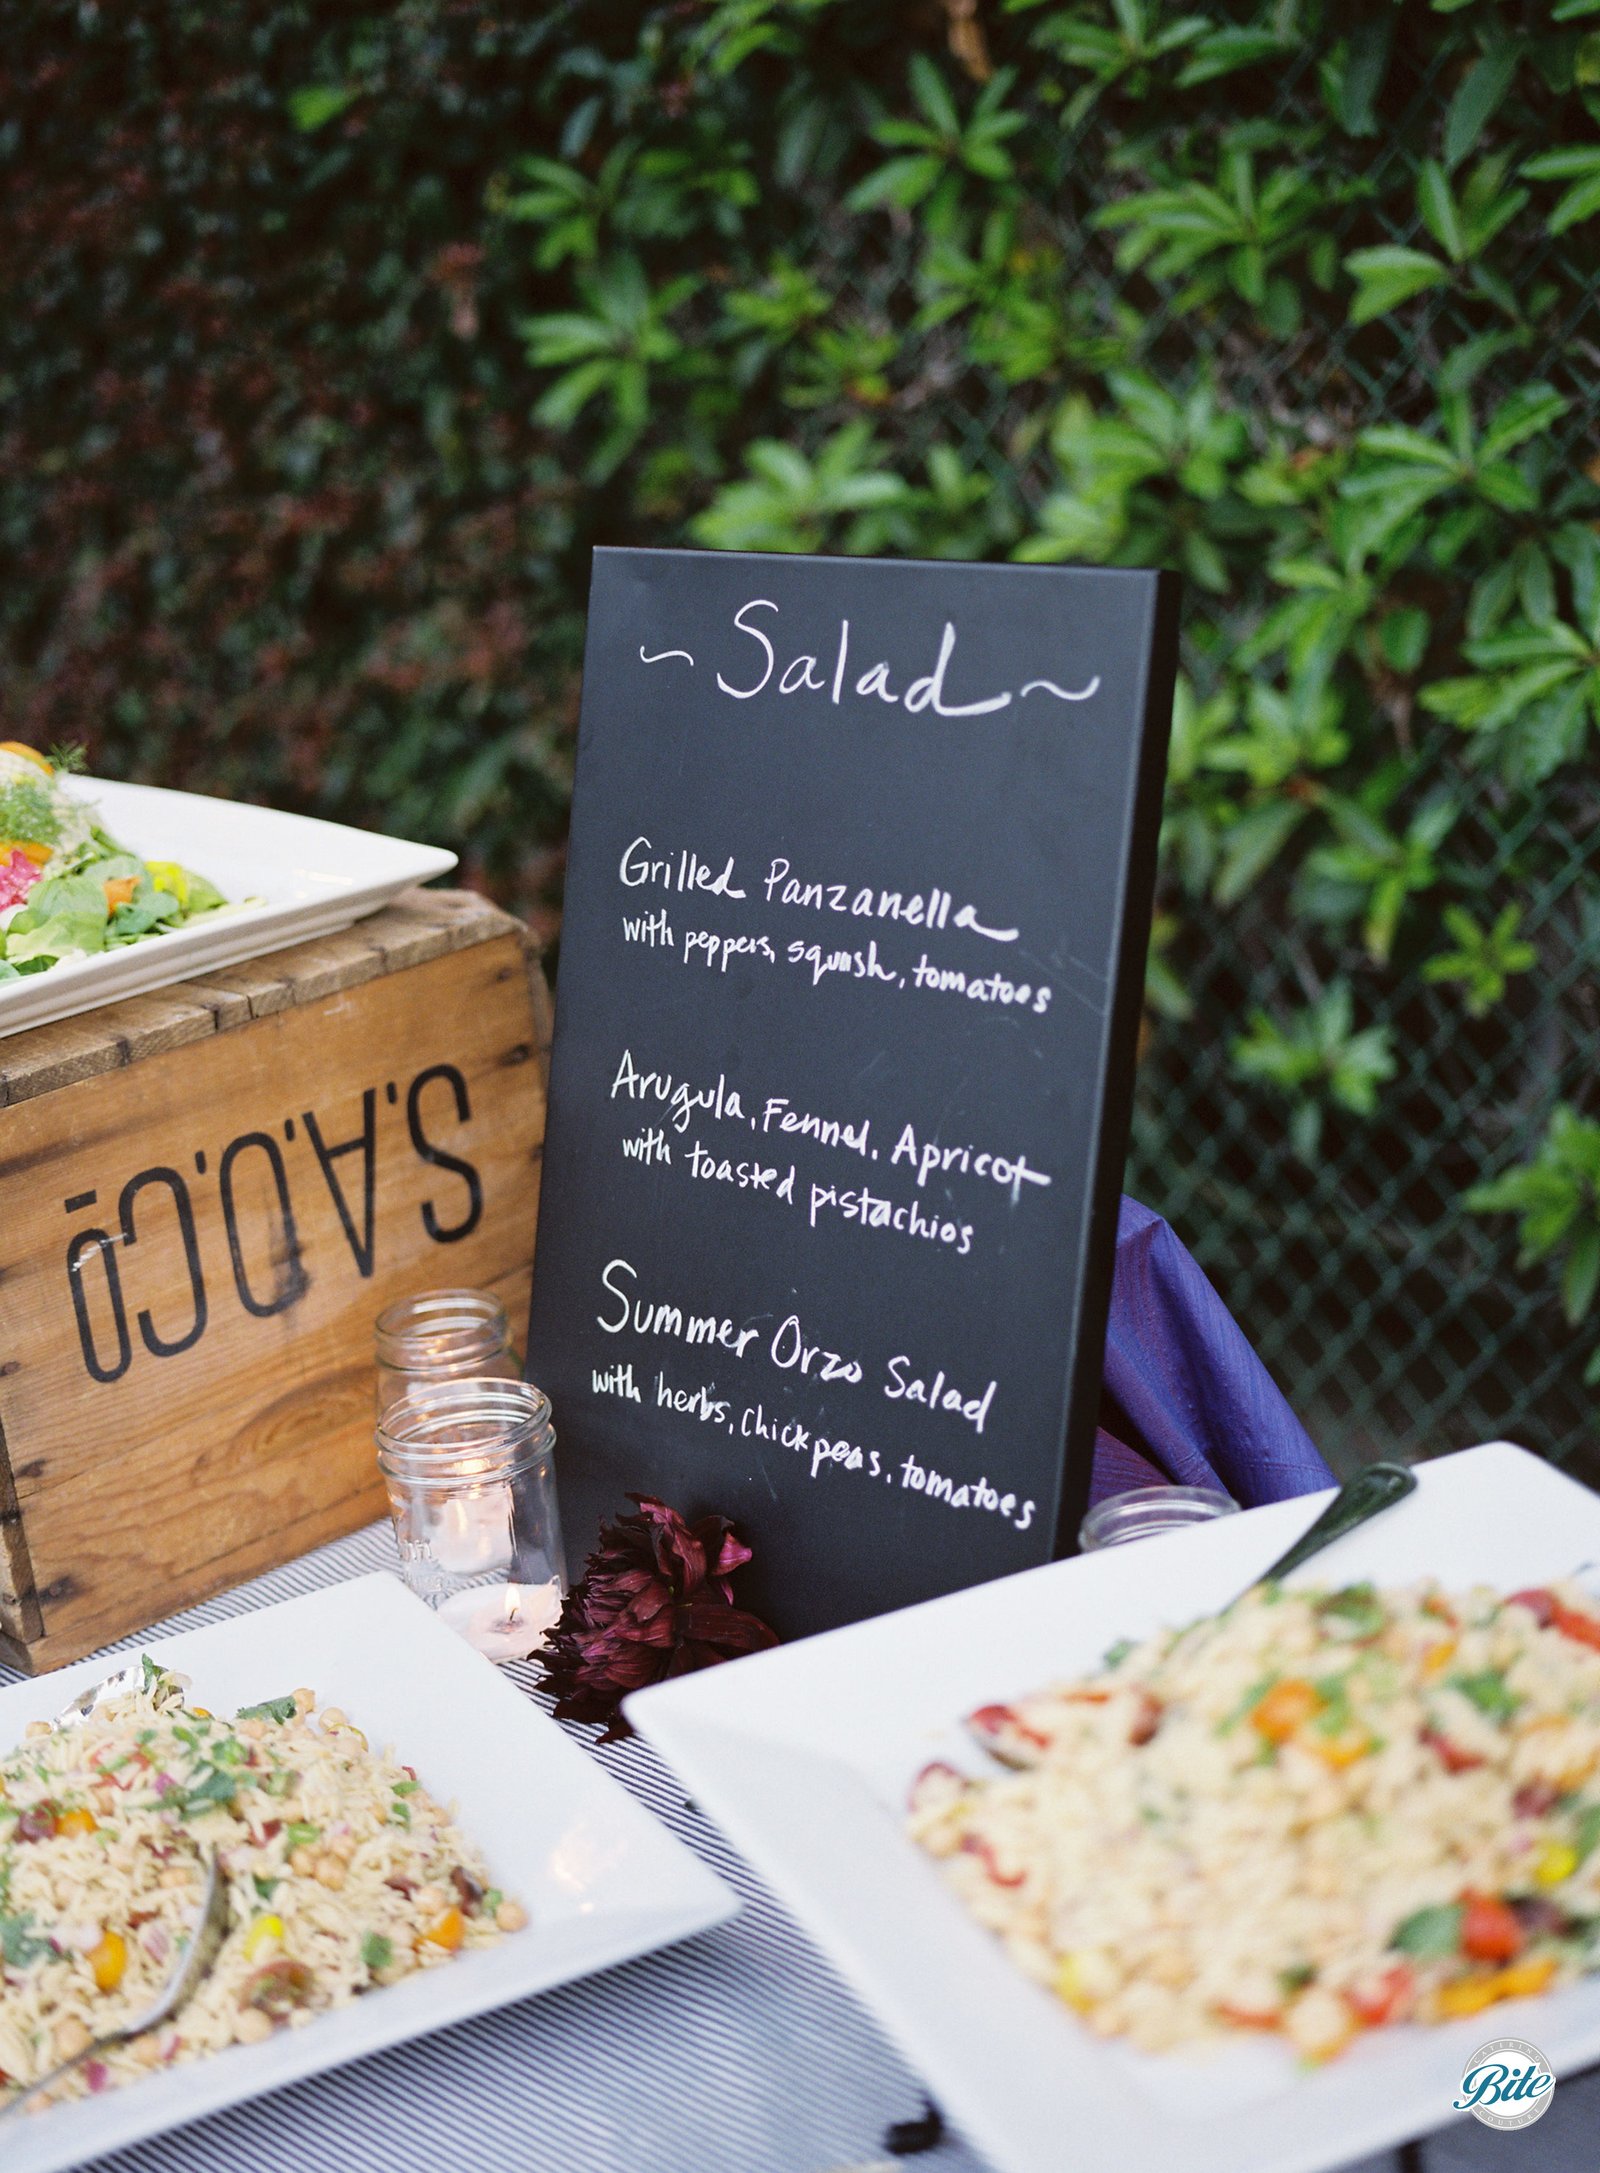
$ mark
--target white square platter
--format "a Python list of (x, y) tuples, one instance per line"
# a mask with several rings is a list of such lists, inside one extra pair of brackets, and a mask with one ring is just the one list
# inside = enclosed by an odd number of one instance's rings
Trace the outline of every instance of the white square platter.
[[(929, 1758), (948, 1754), (961, 1715), (1094, 1665), (1116, 1639), (1187, 1621), (1227, 1603), (1314, 1519), (1326, 1493), (1026, 1572), (634, 1694), (625, 1709), (882, 2021), (947, 2112), (1000, 2173), (1058, 2173), (1067, 2164), (1133, 2173), (1316, 2173), (1449, 2123), (1467, 2056), (1490, 2036), (1529, 2038), (1562, 2074), (1600, 2059), (1600, 1978), (1451, 2024), (1370, 2032), (1334, 2063), (1305, 2071), (1274, 2043), (1228, 2048), (1213, 2058), (1151, 2058), (1091, 2035), (972, 1922), (901, 1828), (907, 1786)], [(1423, 1464), (1414, 1494), (1304, 1567), (1296, 1582), (1405, 1581), (1428, 1575), (1454, 1588), (1483, 1582), (1514, 1591), (1600, 1560), (1600, 1498), (1519, 1448), (1500, 1442)]]
[[(498, 1882), (530, 1911), (528, 1929), (255, 2044), (175, 2067), (133, 2084), (0, 2122), (0, 2163), (7, 2173), (53, 2173), (311, 2075), (645, 1954), (726, 1920), (739, 1906), (732, 1891), (642, 1808), (545, 1714), (387, 1574), (378, 1573), (139, 1648), (192, 1679), (194, 1698), (224, 1712), (307, 1685), (324, 1703), (340, 1705), (375, 1744), (390, 1744), (441, 1801), (456, 1803), (462, 1828), (480, 1846)], [(80, 1689), (128, 1663), (127, 1656), (85, 1662), (0, 1691), (0, 1746), (10, 1749), (31, 1720), (54, 1718)]]
[(81, 776), (68, 789), (98, 806), (100, 824), (120, 844), (143, 858), (175, 860), (210, 878), (231, 902), (257, 896), (261, 904), (199, 920), (177, 930), (0, 984), (0, 1038), (346, 927), (411, 887), (443, 875), (457, 864), (454, 853), (284, 811), (158, 788)]

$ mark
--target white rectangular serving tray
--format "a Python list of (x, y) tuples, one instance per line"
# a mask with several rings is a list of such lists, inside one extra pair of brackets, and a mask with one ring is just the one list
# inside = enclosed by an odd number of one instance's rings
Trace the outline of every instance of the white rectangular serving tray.
[(451, 852), (282, 811), (153, 787), (81, 776), (68, 789), (98, 805), (100, 825), (121, 845), (144, 858), (174, 860), (208, 877), (231, 902), (258, 896), (261, 904), (200, 920), (175, 931), (0, 984), (0, 1037), (182, 981), (232, 963), (341, 929), (390, 902), (403, 890), (448, 873), (457, 863)]
[[(194, 1698), (224, 1713), (305, 1685), (413, 1767), (439, 1801), (456, 1803), (461, 1827), (481, 1848), (498, 1883), (530, 1911), (529, 1928), (255, 2044), (175, 2067), (121, 2088), (0, 2121), (0, 2164), (7, 2173), (54, 2173), (290, 2083), (655, 1950), (726, 1920), (739, 1907), (735, 1895), (538, 1708), (389, 1575), (379, 1572), (204, 1629), (153, 1641), (140, 1649), (192, 1678)], [(127, 1656), (88, 1661), (0, 1691), (0, 1748), (10, 1749), (32, 1720), (54, 1718), (80, 1689), (127, 1664)]]
[[(1371, 2032), (1330, 2065), (1305, 2071), (1276, 2043), (1229, 2047), (1211, 2059), (1149, 2057), (1091, 2035), (969, 1918), (902, 1830), (907, 1787), (968, 1711), (1094, 1667), (1112, 1642), (1214, 1611), (1253, 1580), (1319, 1512), (1326, 1493), (1037, 1569), (636, 1693), (625, 1710), (879, 2016), (947, 2113), (1001, 2173), (1059, 2173), (1066, 2164), (1125, 2173), (1318, 2173), (1448, 2123), (1469, 2054), (1503, 2033), (1532, 2040), (1562, 2076), (1600, 2059), (1600, 1978), (1449, 2025)], [(1304, 1567), (1295, 1582), (1437, 1580), (1518, 1590), (1600, 1560), (1600, 1498), (1521, 1449), (1501, 1442), (1423, 1464), (1417, 1492)]]

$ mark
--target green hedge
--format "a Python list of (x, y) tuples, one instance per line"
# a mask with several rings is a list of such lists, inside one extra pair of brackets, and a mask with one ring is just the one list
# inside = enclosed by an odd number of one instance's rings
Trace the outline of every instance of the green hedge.
[(554, 908), (588, 545), (597, 540), (1181, 565), (1190, 597), (1134, 1173), (1209, 1260), (1271, 1356), (1353, 1451), (1398, 1433), (1438, 1446), (1501, 1421), (1566, 1455), (1591, 1431), (1581, 1379), (1600, 1283), (1600, 1115), (1592, 1068), (1599, 934), (1600, 504), (1595, 365), (1600, 348), (1600, 0), (1012, 1), (786, 0), (510, 8), (420, 0), (380, 16), (324, 7), (19, 7), (4, 42), (8, 260), (23, 276), (11, 317), (1, 514), (19, 578), (0, 595), (8, 731), (82, 739), (110, 769), (285, 800), (458, 843), (475, 871), (531, 911)]

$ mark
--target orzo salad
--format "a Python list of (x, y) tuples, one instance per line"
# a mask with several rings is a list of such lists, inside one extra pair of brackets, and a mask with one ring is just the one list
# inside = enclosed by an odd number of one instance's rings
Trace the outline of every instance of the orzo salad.
[(1338, 2054), (1358, 2033), (1405, 2020), (1444, 2022), (1569, 1981), (1600, 1962), (1600, 1613), (1579, 1586), (1559, 1583), (1502, 1597), (1489, 1590), (1259, 1588), (1221, 1614), (1110, 1652), (1097, 1672), (973, 1714), (967, 1726), (1006, 1769), (977, 1777), (940, 1762), (914, 1783), (909, 1828), (974, 1916), (1093, 2030), (1156, 2053), (1238, 2032), (1274, 2032), (1310, 2061)]
[(410, 1768), (371, 1746), (353, 1722), (303, 1688), (225, 1719), (188, 1700), (182, 1679), (144, 1660), (141, 1683), (69, 1727), (39, 1723), (0, 1763), (0, 2109), (29, 2084), (156, 2003), (195, 1924), (213, 1855), (227, 1883), (230, 1925), (213, 1970), (171, 2022), (79, 2067), (50, 2094), (96, 2092), (183, 2060), (264, 2038), (525, 1926), (526, 1912), (497, 1888), (481, 1856)]

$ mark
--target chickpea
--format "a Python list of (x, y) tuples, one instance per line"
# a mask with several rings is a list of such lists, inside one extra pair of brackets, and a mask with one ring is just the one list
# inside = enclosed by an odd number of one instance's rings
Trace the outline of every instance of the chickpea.
[(327, 1843), (326, 1852), (347, 1866), (351, 1863), (357, 1851), (358, 1843), (354, 1836), (347, 1835), (332, 1837)]
[(262, 2043), (273, 2034), (274, 2024), (268, 2015), (258, 2008), (244, 2008), (235, 2018), (233, 2027), (235, 2041), (242, 2044)]
[(419, 1915), (428, 1919), (436, 1918), (445, 1908), (448, 1898), (442, 1888), (432, 1883), (420, 1888), (414, 1896), (414, 1905)]
[(49, 1735), (53, 1732), (50, 1723), (43, 1721), (35, 1721), (28, 1724), (24, 1731), (26, 1739), (39, 1739)]
[(77, 2017), (67, 2017), (56, 2026), (52, 2041), (55, 2060), (61, 2062), (77, 2059), (87, 2051), (92, 2041), (92, 2031)]
[(346, 1869), (332, 1854), (323, 1854), (317, 1860), (314, 1872), (315, 1879), (328, 1890), (337, 1891), (343, 1888), (346, 1882)]
[(321, 1717), (324, 1730), (329, 1733), (337, 1733), (348, 1725), (346, 1716), (342, 1709), (335, 1707), (324, 1709)]
[(252, 1717), (239, 1722), (237, 1731), (240, 1736), (251, 1741), (262, 1741), (267, 1733), (266, 1724), (261, 1718)]
[(289, 1857), (289, 1865), (292, 1872), (301, 1877), (314, 1875), (318, 1859), (310, 1848), (302, 1845), (292, 1850)]
[(303, 1717), (314, 1709), (316, 1702), (315, 1693), (308, 1688), (298, 1687), (292, 1693), (296, 1716)]
[(191, 1872), (187, 1867), (175, 1865), (164, 1867), (158, 1877), (158, 1886), (163, 1889), (174, 1890), (186, 1887), (191, 1883)]
[(494, 1922), (501, 1931), (510, 1933), (524, 1929), (529, 1921), (526, 1909), (520, 1904), (510, 1899), (500, 1903), (495, 1912)]
[(153, 2035), (147, 2034), (134, 2041), (130, 2049), (141, 2066), (152, 2067), (160, 2064), (161, 2056), (159, 2044)]

